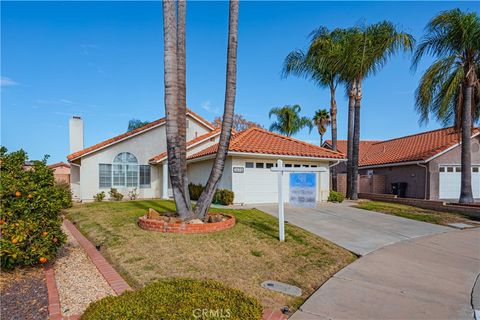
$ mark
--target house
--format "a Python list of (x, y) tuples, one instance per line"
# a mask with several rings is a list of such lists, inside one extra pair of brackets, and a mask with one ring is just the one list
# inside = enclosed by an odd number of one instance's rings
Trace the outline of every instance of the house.
[(60, 162), (47, 166), (52, 169), (53, 168), (55, 181), (58, 183), (62, 182), (70, 184), (70, 166), (68, 163)]
[[(168, 176), (165, 129), (165, 118), (154, 121), (142, 127), (96, 144), (85, 149), (83, 145), (83, 119), (74, 116), (70, 121), (70, 141), (71, 153), (67, 158), (71, 166), (71, 186), (74, 199), (82, 201), (91, 201), (96, 193), (116, 188), (124, 195), (136, 188), (140, 198), (169, 198), (172, 194)], [(287, 167), (323, 167), (327, 171), (317, 173), (317, 201), (326, 201), (330, 191), (329, 178), (330, 166), (346, 160), (343, 154), (258, 128), (250, 128), (243, 131), (234, 133), (231, 139), (223, 175), (218, 187), (232, 190), (235, 195), (234, 203), (271, 203), (277, 201), (277, 173), (271, 172), (270, 168), (274, 166), (278, 159), (282, 159)], [(220, 130), (192, 111), (187, 110), (187, 170), (189, 181), (196, 184), (205, 184), (208, 179), (218, 145)], [(289, 179), (284, 179), (284, 191), (288, 195)]]
[[(460, 195), (461, 167), (461, 134), (450, 127), (416, 134), (384, 141), (361, 141), (359, 151), (359, 191), (365, 193), (392, 193), (392, 184), (401, 183), (406, 183), (405, 197), (436, 200), (440, 199), (444, 200), (458, 199)], [(471, 139), (472, 163), (472, 186), (474, 198), (480, 199), (480, 143), (479, 128), (474, 128)], [(337, 187), (344, 192), (344, 183), (346, 168), (345, 164), (340, 164), (336, 169), (339, 174)], [(344, 139), (337, 142), (337, 150), (343, 153), (347, 153), (347, 143)], [(331, 149), (331, 141), (327, 140), (323, 146)]]

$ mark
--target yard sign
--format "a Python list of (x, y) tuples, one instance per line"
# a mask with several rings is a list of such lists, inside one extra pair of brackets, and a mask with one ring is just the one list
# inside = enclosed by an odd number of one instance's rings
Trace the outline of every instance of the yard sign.
[(316, 173), (290, 173), (289, 203), (292, 205), (301, 207), (314, 208), (316, 204)]
[[(278, 208), (279, 230), (279, 241), (285, 241), (284, 216), (283, 184), (282, 180), (284, 172), (289, 172), (293, 174), (292, 172), (296, 172), (301, 174), (293, 179), (297, 179), (297, 183), (295, 187), (303, 188), (306, 194), (311, 194), (312, 183), (314, 188), (316, 191), (316, 185), (315, 172), (327, 172), (326, 168), (320, 167), (298, 167), (300, 168), (292, 167), (283, 167), (283, 160), (277, 160), (277, 167), (272, 167), (270, 170), (278, 173)], [(313, 182), (309, 175), (310, 174), (314, 175)], [(307, 176), (302, 176), (308, 172)], [(315, 203), (315, 196), (314, 198), (314, 205)], [(308, 198), (311, 200), (311, 197)], [(316, 192), (315, 190), (314, 196)]]

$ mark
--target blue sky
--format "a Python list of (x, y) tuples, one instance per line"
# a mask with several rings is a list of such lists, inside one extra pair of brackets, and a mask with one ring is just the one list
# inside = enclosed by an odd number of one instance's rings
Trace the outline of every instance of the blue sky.
[[(64, 161), (68, 151), (68, 119), (73, 115), (81, 115), (85, 121), (85, 147), (126, 131), (128, 119), (154, 120), (164, 115), (163, 94), (163, 59), (162, 14), (160, 2), (3, 2), (1, 14), (1, 144), (12, 150), (24, 148), (34, 160), (50, 153), (50, 162)], [(458, 7), (464, 10), (480, 12), (480, 2), (241, 2), (239, 22), (238, 75), (236, 111), (266, 127), (271, 123), (267, 115), (270, 108), (290, 104), (300, 104), (304, 115), (311, 116), (316, 109), (329, 107), (329, 93), (302, 78), (281, 79), (282, 60), (293, 49), (306, 47), (308, 33), (322, 25), (330, 28), (351, 26), (361, 22), (372, 23), (387, 19), (419, 39), (429, 19), (440, 11)], [(211, 121), (223, 108), (228, 10), (228, 2), (189, 2), (187, 6), (187, 101), (190, 108)], [(434, 121), (420, 127), (414, 108), (414, 91), (421, 75), (432, 60), (426, 58), (414, 74), (410, 69), (411, 55), (400, 55), (393, 58), (382, 71), (364, 82), (361, 139), (386, 139), (441, 127)], [(346, 101), (343, 88), (338, 89), (338, 114), (339, 139), (346, 138)], [(318, 144), (318, 132), (305, 130), (295, 137)]]

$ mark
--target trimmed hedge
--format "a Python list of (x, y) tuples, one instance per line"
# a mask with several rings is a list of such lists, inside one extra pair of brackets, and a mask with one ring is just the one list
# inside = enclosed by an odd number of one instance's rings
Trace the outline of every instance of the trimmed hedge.
[(209, 280), (179, 279), (171, 279), (153, 282), (138, 291), (127, 292), (118, 297), (110, 296), (90, 304), (80, 319), (85, 320), (118, 319), (122, 320), (131, 319), (163, 319), (174, 320), (197, 319), (227, 319), (232, 320), (261, 319), (262, 313), (262, 307), (256, 299), (248, 296), (239, 290), (230, 288), (217, 281)]
[[(233, 204), (234, 198), (234, 192), (230, 190), (226, 189), (217, 189), (213, 198), (213, 204), (229, 205)], [(200, 184), (194, 184), (190, 183), (189, 186), (190, 199), (193, 200), (198, 200), (204, 188), (204, 186)]]
[(344, 201), (344, 197), (342, 193), (331, 190), (329, 195), (328, 200), (330, 202), (338, 202), (340, 203)]
[(8, 153), (6, 148), (0, 147), (0, 171), (1, 175), (0, 194), (0, 228), (1, 232), (0, 245), (0, 253), (1, 267), (5, 269), (11, 269), (17, 266), (29, 266), (47, 262), (54, 259), (56, 252), (66, 238), (61, 229), (62, 221), (60, 217), (61, 208), (71, 205), (69, 199), (70, 191), (64, 186), (55, 185), (53, 171), (46, 164), (46, 158), (42, 161), (34, 161), (31, 167), (24, 167), (28, 155), (22, 150)]

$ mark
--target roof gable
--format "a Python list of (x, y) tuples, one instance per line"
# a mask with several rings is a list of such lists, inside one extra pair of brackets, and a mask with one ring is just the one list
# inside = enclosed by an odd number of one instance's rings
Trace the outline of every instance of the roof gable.
[[(233, 134), (230, 143), (228, 151), (230, 152), (251, 153), (290, 156), (338, 159), (345, 159), (344, 155), (339, 152), (335, 152), (331, 150), (295, 139), (271, 132), (260, 128), (253, 127), (243, 131)], [(188, 159), (193, 159), (198, 158), (216, 153), (218, 147), (218, 143), (188, 157)]]
[[(166, 118), (164, 117), (157, 120), (151, 122), (139, 128), (124, 133), (103, 141), (94, 145), (71, 154), (67, 156), (68, 161), (72, 161), (86, 155), (104, 148), (124, 140), (145, 132), (152, 129), (162, 125), (166, 123)], [(213, 125), (208, 121), (200, 116), (189, 109), (187, 109), (187, 115), (193, 118), (204, 125), (211, 130), (215, 129)]]

